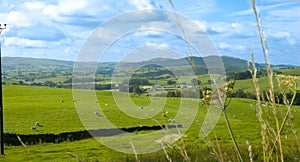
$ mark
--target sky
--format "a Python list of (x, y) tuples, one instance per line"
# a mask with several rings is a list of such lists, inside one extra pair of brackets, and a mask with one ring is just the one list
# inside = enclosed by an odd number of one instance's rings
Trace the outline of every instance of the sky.
[[(255, 55), (256, 62), (262, 63), (264, 60), (254, 14), (248, 0), (173, 0), (174, 8), (170, 5), (169, 0), (76, 0), (45, 0), (41, 1), (33, 0), (0, 0), (0, 24), (7, 23), (7, 29), (3, 30), (1, 35), (2, 51), (2, 56), (19, 57), (46, 58), (62, 60), (71, 60), (76, 61), (82, 52), (83, 47), (89, 38), (103, 27), (110, 28), (104, 32), (117, 31), (129, 28), (125, 25), (110, 22), (119, 17), (128, 23), (133, 21), (140, 24), (139, 28), (118, 37), (107, 34), (105, 36), (117, 39), (107, 38), (108, 48), (102, 58), (104, 61), (118, 61), (117, 55), (122, 57), (132, 51), (143, 49), (142, 53), (147, 53), (146, 47), (150, 46), (156, 48), (169, 49), (184, 56), (187, 55), (188, 51), (183, 38), (171, 32), (145, 28), (152, 20), (148, 17), (140, 14), (135, 17), (123, 16), (129, 12), (142, 11), (146, 15), (153, 10), (165, 10), (168, 12), (175, 12), (197, 24), (196, 26), (188, 26), (188, 23), (180, 22), (180, 25), (186, 26), (185, 30), (193, 30), (197, 28), (201, 29), (207, 36), (216, 49), (219, 55), (231, 56), (243, 59), (250, 60), (250, 46), (252, 47)], [(257, 7), (260, 12), (261, 18), (269, 49), (270, 60), (272, 64), (285, 64), (300, 65), (300, 11), (300, 1), (296, 0), (257, 0)], [(160, 27), (172, 24), (171, 20), (166, 18), (166, 14), (157, 14), (155, 18), (161, 22), (156, 24)], [(159, 56), (164, 57), (163, 51)], [(158, 50), (150, 50), (147, 52), (154, 51)]]

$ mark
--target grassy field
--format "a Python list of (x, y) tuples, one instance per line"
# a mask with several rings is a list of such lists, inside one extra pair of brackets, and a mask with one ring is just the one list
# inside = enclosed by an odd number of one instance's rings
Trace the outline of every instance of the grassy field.
[[(42, 87), (10, 86), (4, 86), (4, 106), (5, 128), (5, 133), (31, 134), (42, 133), (56, 133), (83, 130), (84, 128), (81, 123), (72, 100), (73, 98), (71, 89), (62, 89)], [(5, 146), (6, 155), (0, 157), (0, 161), (77, 161), (66, 153), (70, 152), (82, 160), (91, 161), (135, 161), (134, 155), (121, 153), (110, 149), (101, 144), (96, 139), (88, 139), (75, 142), (66, 142), (58, 144), (43, 143), (36, 145), (28, 145), (28, 150), (21, 146)], [(232, 127), (233, 131), (242, 150), (244, 158), (248, 159), (246, 140), (250, 141), (259, 160), (260, 156), (260, 126), (257, 119), (255, 111), (255, 101), (247, 99), (233, 99), (227, 111)], [(162, 117), (160, 111), (152, 116), (156, 121), (151, 120), (134, 118), (124, 114), (123, 112), (119, 110), (110, 91), (97, 91), (97, 97), (104, 114), (112, 123), (118, 127), (126, 127), (144, 125), (157, 125), (157, 122), (162, 123), (168, 123), (168, 119), (174, 117), (178, 112), (178, 107), (182, 100), (168, 98), (163, 110), (168, 111), (168, 117)], [(214, 160), (214, 156), (210, 154), (211, 150), (207, 146), (208, 139), (202, 140), (198, 138), (200, 128), (198, 124), (203, 122), (204, 117), (207, 111), (205, 107), (200, 106), (195, 119), (183, 138), (186, 149), (192, 161), (210, 161)], [(225, 157), (233, 157), (233, 146), (222, 115), (214, 131), (208, 138), (215, 142), (215, 133), (224, 153)], [(294, 138), (289, 128), (284, 131), (283, 141), (286, 154), (292, 157), (297, 157), (295, 154), (296, 150), (295, 143), (291, 142)], [(140, 161), (166, 161), (164, 151), (159, 151), (155, 153), (139, 155)], [(149, 97), (144, 95), (140, 96), (136, 96), (132, 95), (131, 98), (136, 105), (145, 107), (145, 111), (147, 111), (147, 105), (151, 105)], [(183, 161), (180, 151), (174, 145), (166, 148), (173, 160)], [(299, 119), (300, 115), (299, 111), (295, 111), (295, 125), (298, 130), (300, 129)], [(32, 131), (31, 128), (37, 120), (43, 126), (37, 128), (37, 131)], [(117, 138), (111, 137), (102, 137), (101, 140), (112, 142)], [(283, 116), (285, 112), (285, 108), (278, 107), (279, 117)], [(91, 112), (91, 120), (100, 120)], [(139, 134), (146, 134), (151, 132), (144, 131)], [(159, 98), (155, 98), (158, 102), (162, 102)], [(298, 110), (300, 107), (294, 107), (294, 110)], [(196, 107), (191, 103), (190, 108)], [(182, 145), (180, 141), (176, 144)], [(62, 98), (64, 102), (59, 102)]]
[(279, 70), (285, 75), (289, 75), (300, 76), (300, 68), (296, 68), (294, 69), (289, 69)]

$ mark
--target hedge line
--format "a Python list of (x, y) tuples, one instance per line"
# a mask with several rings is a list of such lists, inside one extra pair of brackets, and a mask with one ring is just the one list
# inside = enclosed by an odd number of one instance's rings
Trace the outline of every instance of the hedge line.
[[(22, 134), (4, 133), (4, 144), (9, 145), (18, 146), (22, 143), (18, 140), (17, 135), (21, 138), (22, 142), (26, 144), (27, 145), (31, 145), (43, 143), (58, 143), (72, 141), (76, 141), (90, 138), (95, 137), (103, 137), (114, 136), (126, 133), (130, 133), (134, 132), (150, 130), (159, 130), (166, 129), (166, 127), (169, 129), (176, 128), (176, 125), (164, 125), (160, 126), (144, 126), (125, 128), (119, 128), (121, 129), (116, 128), (102, 129), (88, 130), (73, 132), (66, 132), (58, 134)], [(178, 128), (182, 128), (182, 125), (177, 125)]]

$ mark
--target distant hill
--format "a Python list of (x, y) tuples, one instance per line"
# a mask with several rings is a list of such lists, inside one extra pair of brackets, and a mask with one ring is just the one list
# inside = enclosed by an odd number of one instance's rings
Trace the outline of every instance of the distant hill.
[(20, 68), (23, 69), (41, 69), (58, 68), (69, 69), (73, 68), (74, 62), (70, 61), (65, 61), (50, 59), (40, 59), (34, 58), (16, 57), (3, 57), (2, 60), (2, 65), (1, 65), (4, 70), (16, 70)]
[[(4, 71), (16, 71), (18, 70), (31, 72), (34, 71), (46, 72), (44, 71), (50, 70), (58, 72), (61, 70), (65, 71), (72, 72), (74, 65), (75, 61), (66, 61), (50, 59), (25, 58), (22, 57), (2, 57), (2, 67)], [(122, 63), (122, 66), (127, 67), (131, 67), (140, 66), (141, 64), (146, 65), (149, 67), (153, 66), (156, 64), (161, 64), (166, 65), (172, 67), (183, 68), (181, 69), (188, 68), (186, 65), (189, 64), (191, 65), (190, 60), (193, 60), (201, 74), (207, 73), (207, 69), (204, 60), (213, 60), (215, 56), (211, 56), (207, 57), (195, 57), (175, 59), (167, 58), (157, 58), (142, 62), (128, 62)], [(247, 60), (226, 56), (221, 57), (227, 74), (230, 74), (247, 70), (248, 66)], [(108, 74), (112, 74), (114, 67), (118, 64), (113, 62), (107, 63), (101, 63), (98, 70), (99, 72), (104, 71)], [(290, 69), (297, 68), (297, 66), (289, 65), (271, 65), (275, 69)], [(261, 64), (256, 64), (257, 68), (263, 69), (265, 65)], [(214, 65), (217, 67), (218, 66), (220, 69), (220, 65)], [(185, 62), (185, 64), (182, 63)]]

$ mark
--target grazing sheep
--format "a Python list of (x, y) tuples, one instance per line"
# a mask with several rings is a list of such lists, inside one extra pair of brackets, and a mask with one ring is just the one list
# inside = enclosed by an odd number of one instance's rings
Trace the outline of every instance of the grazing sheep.
[(76, 100), (74, 99), (71, 101), (74, 103), (76, 103)]
[(142, 110), (143, 108), (143, 106), (141, 106), (140, 105), (139, 110)]
[(106, 108), (108, 105), (109, 104), (105, 104)]
[(233, 116), (236, 120), (237, 116), (236, 115)]
[(35, 122), (35, 127), (38, 126), (40, 126), (40, 123), (39, 122)]
[(177, 122), (175, 120), (175, 119), (170, 118), (168, 121), (168, 122), (173, 123)]
[(167, 114), (168, 114), (168, 111), (164, 112)]
[(100, 113), (98, 112), (94, 112), (95, 115), (100, 116)]
[(207, 121), (203, 124), (207, 125), (209, 123)]
[(96, 103), (99, 103), (97, 100)]
[(166, 114), (163, 113), (162, 116), (165, 117), (166, 117)]
[(33, 126), (30, 128), (34, 131), (37, 129), (35, 128), (37, 127)]
[(61, 99), (60, 102), (63, 103), (64, 101), (64, 99)]

